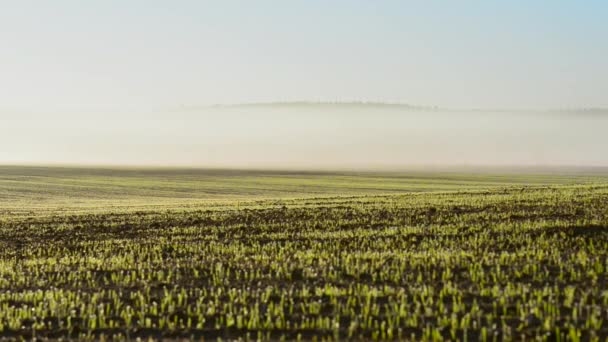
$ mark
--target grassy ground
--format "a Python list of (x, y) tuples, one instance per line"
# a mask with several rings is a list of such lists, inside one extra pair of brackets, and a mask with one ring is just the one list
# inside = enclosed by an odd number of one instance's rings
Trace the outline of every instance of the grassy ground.
[(131, 339), (150, 338), (223, 340), (248, 339), (275, 340), (279, 339), (486, 340), (520, 340), (524, 338), (555, 340), (606, 340), (608, 332), (608, 181), (597, 173), (551, 175), (507, 173), (468, 174), (451, 172), (353, 173), (312, 173), (255, 171), (46, 168), (2, 167), (0, 177), (0, 336), (11, 338)]
[(475, 172), (458, 170), (383, 172), (319, 172), (188, 169), (120, 168), (32, 167), (0, 166), (0, 208), (22, 210), (35, 209), (39, 210), (54, 209), (136, 207), (166, 207), (189, 206), (221, 201), (245, 201), (250, 200), (393, 194), (413, 192), (446, 191), (456, 191), (464, 189), (485, 189), (516, 186), (536, 186), (562, 184), (588, 184), (608, 181), (608, 170), (554, 170), (543, 172), (531, 169), (517, 171), (496, 169), (485, 169)]

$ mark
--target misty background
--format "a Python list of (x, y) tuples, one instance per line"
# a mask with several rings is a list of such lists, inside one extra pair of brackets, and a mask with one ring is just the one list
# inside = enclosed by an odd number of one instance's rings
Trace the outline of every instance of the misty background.
[(4, 158), (14, 163), (73, 163), (127, 165), (171, 165), (227, 167), (284, 167), (303, 168), (320, 167), (391, 168), (412, 165), (505, 165), (606, 166), (608, 112), (598, 110), (576, 111), (464, 111), (411, 108), (406, 106), (363, 104), (268, 104), (259, 105), (219, 106), (124, 114), (109, 113), (84, 117), (55, 115), (51, 117), (29, 117), (24, 114), (3, 120), (0, 138)]
[(74, 0), (40, 1), (31, 0), (0, 1), (0, 164), (86, 164), (245, 167), (398, 167), (408, 165), (608, 165), (607, 111), (608, 105), (608, 4), (604, 1), (522, 1), (496, 2), (460, 1), (275, 1), (116, 0), (83, 2)]

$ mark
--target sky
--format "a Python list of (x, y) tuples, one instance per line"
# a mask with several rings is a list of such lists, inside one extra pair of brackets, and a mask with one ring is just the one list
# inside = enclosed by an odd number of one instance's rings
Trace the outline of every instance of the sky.
[[(470, 156), (461, 160), (438, 152), (427, 158), (413, 157), (404, 152), (413, 145), (382, 142), (389, 128), (371, 117), (355, 127), (331, 120), (325, 115), (299, 113), (319, 118), (299, 137), (305, 141), (321, 133), (327, 144), (314, 147), (279, 147), (279, 140), (290, 138), (301, 123), (294, 115), (266, 117), (275, 129), (259, 128), (256, 134), (243, 129), (237, 138), (225, 114), (174, 115), (182, 109), (224, 104), (295, 101), (358, 101), (391, 102), (456, 109), (560, 109), (608, 107), (608, 2), (599, 0), (577, 1), (470, 1), (334, 0), (253, 1), (67, 0), (0, 0), (0, 143), (9, 147), (0, 150), (0, 163), (43, 162), (227, 165), (278, 164), (294, 149), (311, 156), (301, 159), (293, 158), (294, 163), (307, 164), (321, 151), (331, 151), (324, 160), (341, 160), (337, 157), (358, 153), (336, 145), (327, 130), (340, 131), (343, 136), (355, 137), (371, 124), (377, 127), (376, 146), (359, 143), (357, 149), (370, 151), (342, 162), (377, 163), (481, 163), (494, 161), (487, 153), (470, 151)], [(600, 137), (566, 156), (548, 145), (533, 156), (508, 153), (503, 163), (608, 163), (603, 157), (580, 152), (603, 147)], [(441, 151), (442, 144), (430, 148), (442, 130), (425, 132), (429, 150)], [(375, 159), (388, 144), (393, 144), (384, 161)], [(239, 153), (247, 144), (259, 146), (255, 153)], [(217, 157), (205, 157), (205, 149), (219, 151)], [(207, 135), (197, 135), (192, 127), (203, 127)], [(580, 126), (594, 130), (599, 121)], [(552, 139), (567, 133), (553, 130)], [(416, 119), (402, 129), (416, 128)], [(243, 118), (235, 126), (248, 127)], [(455, 121), (452, 115), (439, 126)]]
[(209, 104), (301, 100), (342, 101), (357, 100), (398, 102), (461, 108), (521, 108), (608, 107), (608, 39), (608, 2), (600, 0), (572, 1), (461, 1), (345, 0), (243, 1), (75, 0), (34, 1), (30, 0), (0, 0), (0, 106), (21, 110), (44, 111), (54, 109), (145, 108), (187, 106)]

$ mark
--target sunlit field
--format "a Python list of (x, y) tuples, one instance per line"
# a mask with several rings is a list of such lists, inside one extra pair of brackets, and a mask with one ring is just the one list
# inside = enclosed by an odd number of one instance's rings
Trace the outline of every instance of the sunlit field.
[(537, 171), (468, 173), (463, 171), (341, 172), (253, 171), (228, 170), (1, 167), (0, 172), (0, 335), (15, 339), (49, 338), (94, 339), (298, 340), (522, 340), (605, 340), (608, 336), (608, 178), (603, 170), (554, 171), (550, 174)]
[(0, 342), (7, 341), (433, 341), (469, 341), (608, 342), (608, 5), (608, 1), (250, 1), (90, 1), (58, 0), (50, 1), (2, 1), (0, 13)]

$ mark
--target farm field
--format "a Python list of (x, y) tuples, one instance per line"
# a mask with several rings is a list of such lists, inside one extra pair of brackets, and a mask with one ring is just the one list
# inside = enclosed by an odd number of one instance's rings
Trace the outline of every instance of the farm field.
[(180, 208), (215, 205), (222, 203), (233, 204), (261, 200), (401, 194), (405, 193), (490, 189), (518, 186), (534, 186), (578, 184), (591, 184), (608, 182), (608, 168), (542, 170), (486, 168), (473, 172), (469, 169), (439, 169), (432, 171), (421, 169), (397, 172), (293, 171), (214, 169), (140, 168), (44, 167), (0, 166), (0, 210), (16, 213), (39, 213), (49, 211), (79, 211), (87, 212), (103, 210)]
[(4, 166), (0, 168), (0, 336), (12, 339), (96, 339), (293, 340), (516, 340), (605, 341), (608, 337), (608, 177), (604, 171), (523, 172), (329, 172), (21, 167)]

